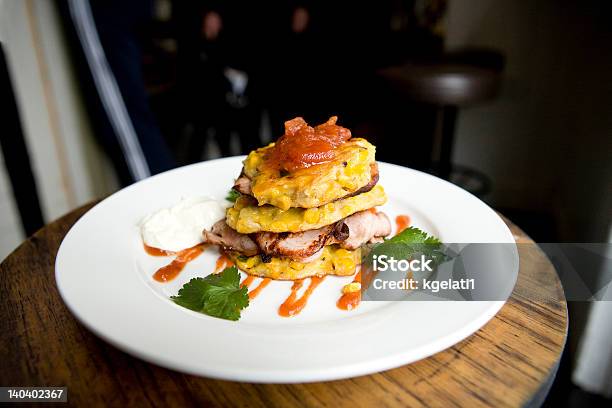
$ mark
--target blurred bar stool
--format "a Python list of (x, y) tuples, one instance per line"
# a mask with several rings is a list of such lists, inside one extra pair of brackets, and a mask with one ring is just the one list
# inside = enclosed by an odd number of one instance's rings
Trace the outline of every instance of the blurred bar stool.
[(490, 191), (491, 183), (487, 176), (471, 168), (452, 164), (452, 154), (455, 126), (458, 109), (484, 102), (495, 98), (501, 85), (501, 75), (504, 65), (504, 58), (498, 51), (483, 49), (471, 49), (447, 53), (440, 56), (381, 69), (379, 73), (400, 95), (418, 103), (430, 105), (436, 109), (437, 115), (432, 152), (432, 173), (447, 180), (452, 181), (476, 195), (481, 196)]

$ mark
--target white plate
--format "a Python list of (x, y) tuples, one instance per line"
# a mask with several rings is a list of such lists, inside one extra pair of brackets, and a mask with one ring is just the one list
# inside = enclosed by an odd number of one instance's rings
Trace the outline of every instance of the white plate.
[[(218, 252), (212, 247), (188, 266), (175, 281), (165, 284), (154, 282), (151, 276), (156, 269), (169, 262), (167, 258), (151, 257), (144, 253), (137, 225), (143, 217), (153, 211), (176, 203), (181, 197), (196, 196), (225, 197), (241, 167), (241, 157), (233, 157), (182, 167), (150, 178), (121, 190), (95, 206), (74, 225), (63, 241), (56, 259), (56, 281), (63, 300), (78, 320), (103, 339), (127, 352), (150, 362), (186, 373), (236, 381), (282, 383), (330, 380), (367, 374), (414, 362), (451, 346), (479, 329), (504, 305), (503, 301), (471, 302), (364, 302), (351, 313), (335, 307), (341, 289), (351, 278), (329, 277), (314, 292), (302, 313), (292, 318), (279, 317), (276, 310), (290, 292), (291, 282), (273, 281), (243, 312), (239, 322), (227, 321), (196, 313), (176, 305), (168, 298), (192, 277), (206, 275), (213, 271)], [(480, 200), (452, 184), (427, 174), (394, 165), (379, 163), (380, 181), (388, 193), (389, 201), (382, 209), (389, 215), (408, 214), (412, 219), (412, 224), (440, 237), (444, 242), (485, 242), (514, 243), (513, 236), (498, 215)], [(513, 245), (516, 268), (518, 272), (518, 256)]]

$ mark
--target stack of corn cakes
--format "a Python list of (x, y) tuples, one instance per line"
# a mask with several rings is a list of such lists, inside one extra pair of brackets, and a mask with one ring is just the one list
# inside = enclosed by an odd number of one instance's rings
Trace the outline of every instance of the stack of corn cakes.
[(391, 225), (386, 215), (376, 211), (375, 207), (384, 204), (387, 199), (383, 188), (378, 184), (378, 170), (375, 160), (375, 147), (363, 138), (351, 138), (349, 130), (336, 125), (337, 117), (332, 117), (325, 123), (313, 128), (299, 117), (285, 123), (285, 133), (277, 142), (251, 152), (243, 163), (244, 167), (233, 188), (241, 194), (232, 207), (228, 208), (225, 220), (219, 222), (209, 231), (204, 231), (205, 241), (222, 246), (238, 268), (249, 274), (276, 279), (293, 280), (311, 276), (336, 275), (352, 275), (361, 261), (361, 248), (364, 244), (380, 240), (391, 232)]

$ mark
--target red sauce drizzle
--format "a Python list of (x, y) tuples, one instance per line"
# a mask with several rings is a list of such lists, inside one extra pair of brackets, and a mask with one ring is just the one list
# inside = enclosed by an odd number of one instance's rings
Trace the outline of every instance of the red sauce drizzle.
[(258, 296), (261, 291), (270, 283), (271, 279), (269, 278), (264, 278), (259, 284), (259, 285), (249, 292), (248, 295), (249, 299), (253, 299)]
[(396, 222), (397, 230), (396, 234), (398, 234), (410, 226), (411, 220), (409, 216), (405, 215), (398, 215), (396, 218)]
[(317, 286), (323, 281), (325, 277), (315, 277), (317, 276), (309, 278), (311, 279), (309, 286), (301, 297), (297, 299), (297, 293), (303, 285), (303, 279), (294, 281), (289, 297), (285, 301), (279, 308), (278, 312), (280, 316), (287, 317), (291, 317), (299, 314), (306, 305), (309, 297)]
[(364, 288), (368, 288), (377, 274), (377, 270), (375, 272), (371, 266), (367, 267), (362, 267), (360, 271), (361, 276), (360, 277), (360, 281), (363, 289)]
[(234, 263), (229, 259), (225, 253), (221, 253), (216, 262), (214, 273), (216, 274), (221, 272), (222, 271), (226, 268), (228, 268), (234, 265)]
[[(341, 297), (338, 300), (336, 304), (339, 309), (348, 311), (352, 310), (358, 306), (361, 300), (361, 291), (357, 291), (355, 292), (343, 293)], [(353, 282), (361, 283), (361, 271), (356, 274)]]
[(147, 253), (148, 254), (152, 256), (170, 256), (176, 254), (175, 252), (161, 249), (149, 246), (143, 243), (144, 248)]
[(241, 283), (240, 287), (247, 287), (247, 288), (251, 285), (255, 278), (256, 277), (252, 275), (248, 275)]
[(205, 246), (200, 244), (191, 248), (186, 249), (176, 253), (176, 258), (169, 264), (157, 270), (153, 276), (153, 279), (159, 282), (167, 282), (173, 280), (184, 269), (185, 265), (196, 258), (205, 251)]

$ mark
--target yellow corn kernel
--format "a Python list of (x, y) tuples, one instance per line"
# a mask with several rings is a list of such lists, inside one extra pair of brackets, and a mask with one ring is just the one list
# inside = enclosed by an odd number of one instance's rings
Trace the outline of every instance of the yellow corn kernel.
[(361, 290), (361, 283), (357, 282), (353, 282), (343, 286), (342, 291), (343, 294), (357, 292)]
[(352, 190), (353, 188), (354, 182), (353, 184), (351, 177), (341, 176), (337, 179), (338, 184), (347, 189)]
[(270, 200), (274, 200), (280, 197), (281, 197), (282, 193), (281, 192), (278, 188), (269, 188), (264, 191), (262, 191), (263, 195), (268, 199)]
[(273, 201), (273, 204), (283, 210), (287, 210), (290, 208), (291, 204), (291, 199), (290, 197), (286, 195), (276, 197)]
[(271, 223), (272, 229), (276, 231), (286, 229), (287, 225), (287, 223), (282, 221), (275, 221)]
[(339, 275), (345, 275), (350, 274), (354, 272), (356, 266), (353, 257), (352, 253), (345, 249), (338, 249), (335, 253), (333, 257), (333, 262), (334, 268)]
[(245, 263), (246, 268), (252, 268), (259, 264), (261, 259), (260, 258), (259, 256), (251, 256), (253, 257), (249, 257)]
[(231, 207), (227, 209), (226, 214), (226, 218), (232, 220), (236, 220), (238, 215), (238, 211), (235, 209)]
[(245, 171), (246, 170), (250, 172), (253, 172), (258, 165), (261, 160), (260, 161), (260, 156), (255, 154), (249, 154), (244, 162)]
[(351, 177), (359, 174), (361, 167), (357, 165), (360, 162), (356, 161), (350, 161), (344, 171), (344, 174), (349, 177)]
[(236, 201), (233, 207), (234, 209), (239, 210), (240, 210), (248, 206), (249, 200), (246, 196), (240, 196)]
[(342, 207), (341, 212), (344, 217), (345, 217), (354, 213), (355, 212), (355, 208), (353, 206), (349, 205), (346, 205)]
[(311, 209), (307, 209), (304, 213), (304, 219), (307, 223), (312, 224), (316, 223), (318, 222), (320, 218), (320, 214), (317, 208), (309, 208)]
[(303, 269), (305, 265), (302, 263), (294, 261), (291, 261), (289, 265), (292, 269), (297, 270), (301, 270)]
[(342, 257), (347, 258), (351, 258), (351, 253), (349, 250), (342, 248), (338, 248), (335, 252), (335, 256), (339, 258)]

